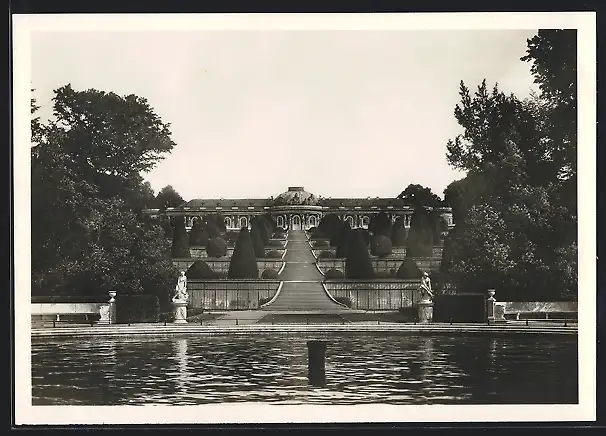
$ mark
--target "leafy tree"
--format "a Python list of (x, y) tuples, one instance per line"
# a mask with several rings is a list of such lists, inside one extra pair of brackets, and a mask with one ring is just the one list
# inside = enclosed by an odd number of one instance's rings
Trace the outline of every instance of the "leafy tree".
[(167, 185), (159, 191), (155, 198), (154, 204), (156, 208), (160, 209), (161, 211), (167, 208), (177, 207), (183, 205), (185, 202), (183, 198), (180, 195), (171, 185)]
[(255, 253), (251, 236), (247, 228), (242, 228), (239, 234), (230, 263), (228, 274), (228, 278), (233, 279), (255, 279), (259, 277), (258, 267), (257, 265)]
[(438, 207), (442, 205), (442, 201), (439, 196), (433, 193), (431, 189), (418, 184), (409, 184), (406, 189), (399, 194), (397, 198), (407, 200), (411, 205), (415, 206), (417, 205), (427, 207)]
[(549, 30), (540, 32), (528, 42), (528, 52), (521, 60), (532, 62), (532, 71), (542, 92), (525, 100), (500, 92), (496, 86), (489, 93), (484, 80), (474, 95), (461, 83), (461, 102), (455, 109), (455, 115), (464, 132), (447, 144), (447, 158), (452, 166), (469, 172), (466, 179), (448, 188), (446, 194), (455, 204), (456, 231), (448, 240), (449, 274), (459, 286), (468, 289), (498, 288), (501, 298), (529, 300), (571, 298), (576, 295), (577, 212), (576, 208), (576, 49), (576, 31)]
[(372, 279), (374, 276), (374, 271), (369, 254), (362, 232), (353, 230), (349, 232), (351, 236), (348, 247), (345, 268), (345, 276), (349, 279)]
[(176, 278), (176, 272), (168, 257), (168, 244), (158, 223), (142, 215), (141, 210), (154, 202), (153, 192), (140, 174), (152, 168), (175, 145), (170, 138), (169, 124), (163, 124), (145, 99), (131, 95), (124, 97), (93, 90), (75, 92), (69, 85), (55, 90), (53, 120), (44, 125), (35, 117), (36, 103), (32, 100), (32, 215), (46, 218), (32, 221), (32, 294), (84, 294), (105, 293), (113, 287), (131, 293), (157, 294), (163, 303)]
[(172, 245), (171, 250), (171, 258), (190, 258), (189, 242), (189, 238), (186, 230), (184, 217), (180, 216), (172, 218), (172, 224), (174, 229)]

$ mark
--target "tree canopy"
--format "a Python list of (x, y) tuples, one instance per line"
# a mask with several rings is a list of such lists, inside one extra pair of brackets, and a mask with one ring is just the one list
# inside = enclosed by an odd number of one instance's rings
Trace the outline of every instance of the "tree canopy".
[(156, 294), (165, 302), (167, 290), (172, 288), (176, 273), (170, 262), (168, 242), (158, 223), (142, 215), (141, 210), (153, 204), (154, 194), (149, 184), (144, 182), (141, 173), (150, 170), (174, 146), (168, 124), (163, 123), (145, 99), (132, 95), (124, 97), (96, 90), (77, 91), (69, 85), (56, 89), (53, 101), (53, 119), (43, 125), (36, 116), (37, 104), (32, 99), (32, 145), (31, 154), (32, 176), (32, 215), (39, 218), (32, 220), (32, 293), (37, 295), (60, 294), (92, 295), (106, 292), (113, 288), (123, 292)]
[(446, 200), (452, 205), (456, 228), (448, 242), (448, 274), (461, 288), (482, 290), (495, 286), (503, 299), (548, 299), (573, 298), (577, 291), (576, 128), (576, 30), (542, 30), (528, 42), (527, 54), (520, 59), (532, 63), (532, 72), (541, 92), (524, 99), (502, 93), (495, 84), (490, 92), (484, 80), (473, 95), (462, 81), (460, 87), (461, 102), (455, 107), (455, 116), (464, 132), (447, 143), (447, 159), (452, 166), (469, 172), (465, 179), (453, 182), (445, 191)]

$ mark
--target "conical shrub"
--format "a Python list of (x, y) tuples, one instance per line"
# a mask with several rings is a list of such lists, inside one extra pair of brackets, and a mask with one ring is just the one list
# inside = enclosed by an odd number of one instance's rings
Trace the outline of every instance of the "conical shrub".
[(174, 229), (173, 235), (173, 239), (171, 249), (171, 258), (190, 258), (189, 243), (189, 238), (185, 226), (185, 221), (183, 217), (174, 217), (172, 220), (173, 229)]
[(362, 232), (351, 230), (348, 246), (345, 269), (345, 276), (349, 279), (370, 279), (374, 277), (374, 271), (369, 254)]
[(262, 225), (258, 220), (253, 220), (251, 224), (250, 236), (251, 236), (253, 247), (255, 254), (256, 258), (265, 258), (265, 245), (263, 241), (262, 232), (263, 232)]
[(187, 271), (185, 276), (189, 279), (211, 279), (215, 278), (217, 274), (214, 272), (206, 262), (197, 259)]
[(242, 228), (239, 234), (230, 263), (228, 273), (228, 278), (235, 279), (257, 279), (259, 276), (255, 253), (251, 236), (247, 228)]
[(190, 231), (189, 238), (189, 246), (205, 246), (208, 242), (209, 238), (208, 233), (205, 229), (202, 221), (198, 219), (194, 223)]

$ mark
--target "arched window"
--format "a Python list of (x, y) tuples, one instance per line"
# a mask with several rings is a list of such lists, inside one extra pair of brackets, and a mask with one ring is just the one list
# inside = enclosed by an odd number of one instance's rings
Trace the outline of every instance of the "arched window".
[(227, 228), (233, 228), (233, 223), (231, 217), (225, 217), (225, 224)]
[(241, 217), (239, 221), (239, 224), (240, 228), (247, 227), (248, 227), (248, 221), (246, 217)]
[(346, 219), (349, 223), (350, 227), (353, 228), (354, 226), (354, 220), (352, 216), (348, 216)]
[(368, 228), (369, 224), (369, 217), (367, 216), (363, 216), (362, 219), (362, 227), (364, 228)]
[(277, 225), (278, 227), (282, 227), (283, 229), (284, 225), (284, 218), (282, 216), (278, 216), (277, 219)]
[(317, 225), (316, 218), (315, 216), (309, 216), (309, 224), (311, 227), (315, 227)]

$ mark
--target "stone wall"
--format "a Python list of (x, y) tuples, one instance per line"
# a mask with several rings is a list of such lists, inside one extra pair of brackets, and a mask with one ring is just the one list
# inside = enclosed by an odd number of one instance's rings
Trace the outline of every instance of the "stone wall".
[(418, 289), (420, 285), (420, 280), (383, 280), (361, 281), (336, 280), (332, 281), (326, 281), (324, 284), (329, 294), (334, 298), (342, 302), (345, 299), (349, 299), (351, 303), (351, 308), (358, 310), (397, 310), (402, 307), (412, 307), (420, 298)]
[[(371, 259), (375, 272), (380, 273), (387, 273), (393, 270), (397, 271), (405, 260), (401, 258), (390, 257), (383, 258), (373, 257)], [(319, 259), (316, 261), (318, 268), (323, 274), (330, 269), (337, 269), (344, 272), (345, 268), (345, 259)], [(421, 271), (427, 271), (434, 272), (439, 270), (441, 262), (441, 259), (425, 258), (412, 258), (415, 262)]]
[(269, 300), (275, 295), (280, 285), (280, 281), (274, 280), (188, 280), (187, 287), (189, 295), (189, 299), (188, 303), (190, 307), (209, 310), (247, 310), (259, 309), (261, 299)]
[[(230, 258), (201, 258), (199, 259), (173, 259), (172, 262), (174, 266), (180, 270), (186, 271), (197, 260), (201, 260), (207, 263), (213, 271), (221, 273), (228, 273), (230, 262)], [(276, 259), (271, 259), (257, 259), (257, 266), (259, 270), (259, 274), (261, 274), (263, 270), (270, 268), (279, 272), (284, 263), (282, 260)]]

